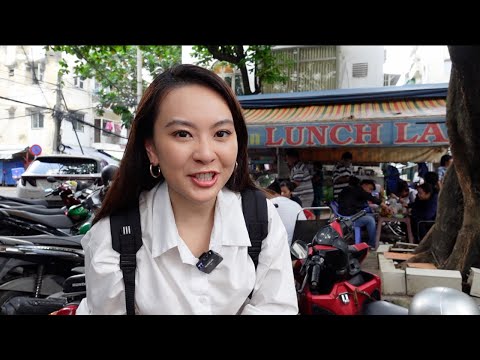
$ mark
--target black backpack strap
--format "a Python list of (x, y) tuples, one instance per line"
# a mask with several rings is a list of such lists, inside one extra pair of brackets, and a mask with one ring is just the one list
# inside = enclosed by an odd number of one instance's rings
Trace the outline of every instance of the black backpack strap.
[(112, 213), (110, 216), (110, 223), (113, 249), (120, 254), (120, 269), (122, 269), (125, 288), (125, 295), (127, 315), (135, 315), (135, 310), (134, 306), (136, 259), (136, 253), (142, 244), (141, 226), (138, 206), (124, 211)]
[[(257, 189), (247, 189), (241, 192), (242, 198), (242, 208), (246, 225), (249, 235), (251, 245), (248, 249), (248, 253), (252, 259), (256, 270), (259, 256), (261, 250), (262, 242), (268, 234), (268, 211), (265, 193)], [(253, 293), (253, 289), (249, 296), (250, 299)]]

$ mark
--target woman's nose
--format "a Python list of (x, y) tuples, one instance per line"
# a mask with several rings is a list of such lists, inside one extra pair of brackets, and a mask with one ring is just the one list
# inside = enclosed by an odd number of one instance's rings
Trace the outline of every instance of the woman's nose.
[(215, 153), (213, 141), (209, 140), (200, 140), (197, 145), (193, 154), (193, 157), (195, 161), (199, 161), (205, 163), (209, 163), (215, 160), (216, 156), (216, 153)]

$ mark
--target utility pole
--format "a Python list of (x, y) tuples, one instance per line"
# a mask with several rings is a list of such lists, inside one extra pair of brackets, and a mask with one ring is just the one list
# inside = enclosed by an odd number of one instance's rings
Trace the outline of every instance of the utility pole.
[(59, 148), (62, 142), (61, 139), (61, 124), (63, 117), (62, 94), (61, 84), (62, 82), (62, 75), (59, 71), (57, 78), (56, 103), (54, 107), (54, 112), (52, 116), (54, 120), (54, 125), (53, 148), (53, 153), (59, 152)]

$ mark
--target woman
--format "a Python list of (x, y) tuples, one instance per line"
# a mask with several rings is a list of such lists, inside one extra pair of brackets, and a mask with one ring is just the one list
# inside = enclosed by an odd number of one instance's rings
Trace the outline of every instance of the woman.
[[(272, 203), (268, 200), (269, 234), (263, 241), (256, 272), (252, 261), (247, 252), (250, 241), (243, 216), (240, 191), (255, 187), (248, 174), (247, 153), (247, 130), (240, 106), (229, 86), (211, 71), (192, 65), (179, 65), (160, 74), (147, 89), (139, 105), (124, 156), (117, 176), (90, 231), (82, 240), (85, 256), (87, 295), (77, 310), (77, 314), (126, 314), (123, 276), (119, 266), (119, 254), (112, 249), (109, 217), (113, 211), (129, 208), (139, 204), (143, 244), (136, 254), (135, 307), (137, 314), (297, 314), (297, 302), (286, 231)], [(196, 268), (200, 256), (211, 249), (224, 259), (209, 275)]]

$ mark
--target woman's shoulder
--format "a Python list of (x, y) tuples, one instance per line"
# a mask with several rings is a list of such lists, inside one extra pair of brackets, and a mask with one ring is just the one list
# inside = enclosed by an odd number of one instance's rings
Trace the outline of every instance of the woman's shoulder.
[(110, 218), (111, 217), (107, 216), (95, 223), (83, 238), (82, 237), (81, 243), (83, 248), (97, 249), (103, 246), (108, 242), (108, 243), (111, 248)]

